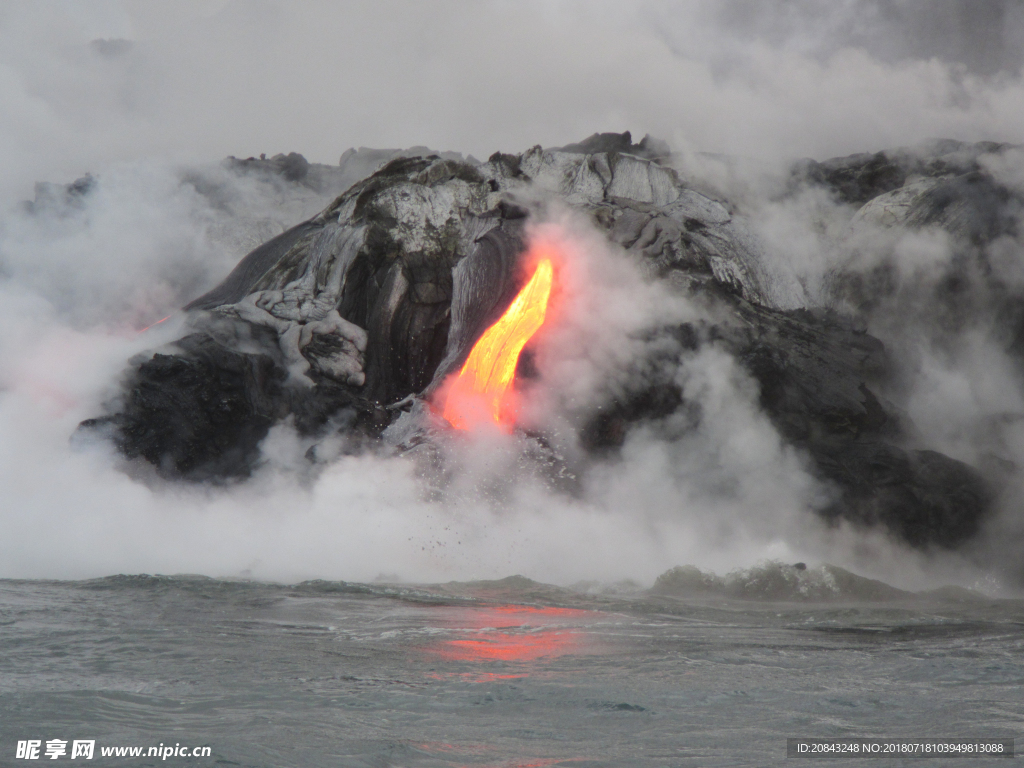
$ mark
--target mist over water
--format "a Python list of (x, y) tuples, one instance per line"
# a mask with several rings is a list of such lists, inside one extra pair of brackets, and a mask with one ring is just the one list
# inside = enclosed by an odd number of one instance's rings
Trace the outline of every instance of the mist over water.
[[(867, 226), (845, 247), (855, 211), (810, 193), (779, 202), (784, 162), (911, 144), (936, 135), (963, 140), (1024, 141), (1021, 8), (1015, 3), (934, 3), (925, 17), (917, 4), (865, 0), (841, 3), (526, 3), (352, 4), (201, 3), (162, 7), (135, 3), (7, 5), (0, 17), (0, 153), (7, 162), (0, 189), (0, 402), (0, 578), (86, 578), (118, 573), (195, 573), (291, 581), (310, 579), (444, 581), (522, 575), (553, 582), (634, 580), (646, 585), (667, 569), (684, 563), (721, 573), (766, 559), (834, 563), (914, 590), (951, 582), (996, 589), (1016, 586), (1006, 565), (1020, 536), (1014, 481), (988, 531), (964, 554), (910, 552), (878, 533), (825, 527), (814, 514), (830, 496), (759, 410), (757, 386), (728, 354), (710, 347), (695, 353), (673, 375), (703, 412), (699, 430), (686, 430), (685, 413), (629, 434), (620, 459), (589, 466), (570, 493), (522, 463), (522, 437), (460, 435), (441, 447), (452, 470), (441, 486), (413, 460), (371, 453), (344, 455), (315, 473), (303, 458), (311, 444), (284, 422), (263, 443), (264, 464), (252, 479), (223, 488), (168, 484), (124, 463), (106, 443), (68, 440), (81, 420), (101, 413), (130, 357), (176, 339), (183, 330), (176, 309), (217, 283), (249, 249), (320, 210), (330, 200), (296, 184), (269, 182), (218, 166), (221, 157), (295, 151), (329, 165), (348, 147), (428, 145), (477, 155), (563, 144), (599, 131), (628, 129), (669, 139), (685, 178), (734, 200), (781, 271), (797, 277), (813, 303), (823, 298), (838, 267), (864, 270), (890, 259), (907, 290), (872, 313), (871, 328), (906, 365), (902, 393), (923, 443), (974, 464), (993, 451), (1024, 462), (1020, 374), (992, 338), (994, 319), (981, 310), (952, 333), (938, 333), (929, 307), (913, 305), (913, 287), (939, 277), (952, 256), (947, 243), (929, 233), (893, 235)], [(563, 244), (559, 316), (536, 350), (541, 383), (526, 393), (524, 420), (546, 425), (570, 467), (579, 454), (574, 438), (580, 412), (629, 386), (631, 360), (659, 338), (644, 340), (643, 329), (694, 318), (704, 311), (650, 283), (583, 220), (553, 208), (542, 232)], [(1024, 282), (1018, 240), (993, 244), (1009, 282)], [(68, 184), (88, 171), (96, 177), (85, 195), (35, 194), (34, 181)], [(997, 171), (1006, 184), (1024, 184), (1024, 162), (1010, 155)], [(987, 426), (1000, 415), (1011, 421), (997, 433)], [(725, 164), (701, 151), (745, 158)]]

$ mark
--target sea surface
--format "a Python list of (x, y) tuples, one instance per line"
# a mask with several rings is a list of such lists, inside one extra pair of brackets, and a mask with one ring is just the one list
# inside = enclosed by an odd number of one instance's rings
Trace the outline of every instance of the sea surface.
[[(786, 759), (786, 738), (871, 737), (1009, 739), (1024, 749), (1024, 600), (996, 599), (958, 588), (910, 595), (829, 567), (805, 569), (771, 562), (730, 581), (682, 568), (650, 590), (631, 584), (552, 587), (518, 576), (496, 581), (424, 585), (314, 581), (289, 585), (188, 576), (122, 575), (87, 581), (0, 581), (0, 765), (66, 765), (353, 766), (605, 766), (918, 765), (917, 759)], [(95, 740), (94, 759), (18, 760), (17, 741)], [(102, 757), (101, 747), (209, 746), (209, 757)], [(936, 758), (923, 765), (1009, 765), (1008, 760)]]

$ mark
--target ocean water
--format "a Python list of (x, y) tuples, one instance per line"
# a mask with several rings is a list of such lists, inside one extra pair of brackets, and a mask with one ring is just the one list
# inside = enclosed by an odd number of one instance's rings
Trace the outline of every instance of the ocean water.
[[(786, 739), (839, 737), (1015, 739), (1024, 746), (1024, 600), (991, 598), (958, 587), (911, 595), (828, 566), (806, 569), (769, 562), (726, 579), (678, 568), (650, 590), (631, 583), (550, 586), (517, 576), (495, 581), (427, 585), (312, 581), (290, 585), (189, 576), (122, 575), (87, 581), (0, 581), (0, 765), (33, 765), (16, 755), (18, 741), (94, 740), (94, 760), (59, 758), (55, 765), (363, 766), (761, 766), (786, 762)], [(102, 757), (101, 747), (175, 747), (210, 747), (209, 757)], [(1006, 760), (941, 758), (923, 764), (1006, 765)], [(852, 764), (917, 765), (915, 759), (869, 759)], [(847, 759), (814, 759), (810, 765), (850, 765)]]

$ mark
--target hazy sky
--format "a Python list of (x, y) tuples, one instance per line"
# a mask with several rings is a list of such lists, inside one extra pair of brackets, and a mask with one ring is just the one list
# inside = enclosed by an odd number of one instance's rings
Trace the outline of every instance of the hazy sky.
[(155, 157), (196, 161), (293, 150), (332, 164), (347, 147), (427, 145), (485, 156), (496, 150), (520, 151), (534, 144), (556, 145), (608, 130), (655, 133), (680, 147), (761, 156), (827, 156), (906, 143), (938, 135), (966, 139), (1024, 140), (1024, 91), (1020, 71), (1024, 41), (1024, 3), (1012, 0), (788, 0), (581, 2), (484, 0), (421, 2), (304, 2), (268, 0), (189, 2), (5, 2), (0, 3), (0, 155), (4, 161), (3, 199), (27, 197), (35, 180), (65, 181), (116, 160)]

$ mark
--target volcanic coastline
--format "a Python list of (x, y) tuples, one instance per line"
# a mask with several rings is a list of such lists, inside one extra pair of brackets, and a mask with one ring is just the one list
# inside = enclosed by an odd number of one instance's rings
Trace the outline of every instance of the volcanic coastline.
[[(463, 367), (475, 342), (509, 307), (526, 282), (531, 226), (559, 206), (585, 218), (611, 249), (678, 298), (700, 308), (699, 319), (643, 330), (659, 343), (628, 364), (646, 372), (577, 419), (575, 472), (586, 471), (586, 461), (613, 462), (631, 431), (685, 413), (694, 429), (702, 417), (675, 373), (683, 360), (711, 346), (733, 357), (757, 387), (757, 402), (783, 440), (800, 454), (830, 494), (817, 510), (826, 520), (882, 529), (915, 547), (958, 548), (978, 533), (1013, 468), (997, 454), (974, 467), (923, 443), (899, 401), (901, 374), (882, 340), (870, 332), (883, 311), (911, 303), (885, 259), (870, 268), (833, 269), (824, 294), (813, 295), (799, 277), (770, 259), (736, 203), (686, 178), (666, 145), (647, 136), (637, 144), (626, 134), (598, 134), (573, 145), (491, 156), (486, 162), (425, 149), (348, 151), (337, 168), (310, 164), (300, 155), (226, 161), (230, 169), (341, 192), (321, 213), (270, 239), (248, 254), (220, 284), (183, 306), (189, 332), (173, 344), (131, 361), (119, 397), (107, 413), (82, 423), (80, 433), (112, 440), (126, 459), (151, 465), (165, 479), (220, 483), (248, 476), (259, 464), (261, 442), (273, 426), (289, 419), (300, 434), (320, 439), (343, 433), (368, 450), (423, 454), (439, 426), (431, 407), (448, 379)], [(1017, 147), (938, 140), (915, 147), (793, 164), (778, 199), (814, 192), (855, 212), (854, 226), (942, 232), (955, 253), (941, 277), (915, 289), (916, 322), (954, 328), (984, 301), (998, 343), (1015, 362), (1024, 354), (1024, 290), (1005, 281), (989, 261), (990, 245), (1015, 234), (1021, 199), (991, 173), (992, 161)], [(535, 430), (526, 435), (553, 473), (567, 461), (548, 436)], [(533, 375), (528, 345), (515, 372), (524, 381)], [(45, 194), (89, 195), (87, 181)], [(306, 456), (311, 466), (328, 460), (313, 448)]]

